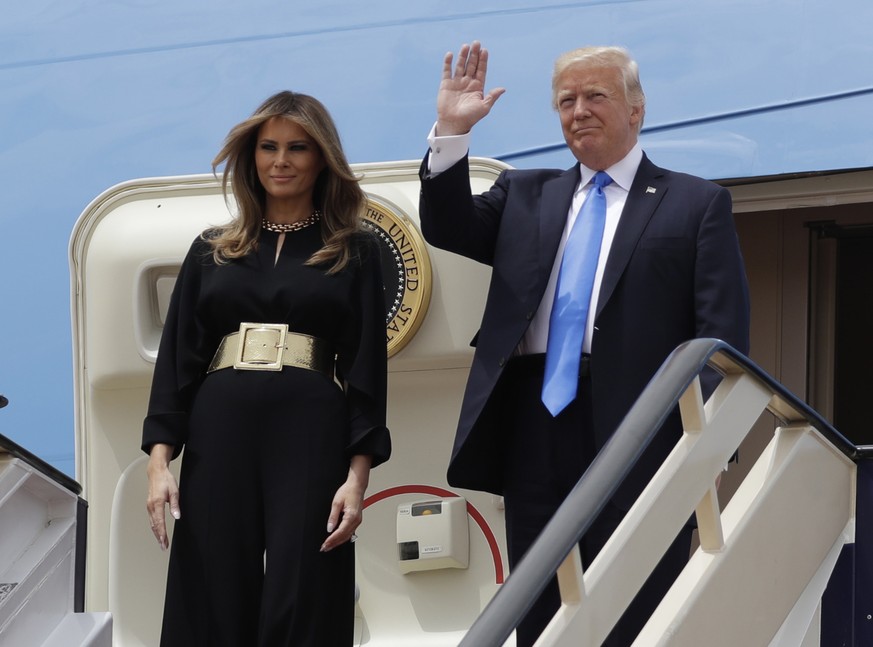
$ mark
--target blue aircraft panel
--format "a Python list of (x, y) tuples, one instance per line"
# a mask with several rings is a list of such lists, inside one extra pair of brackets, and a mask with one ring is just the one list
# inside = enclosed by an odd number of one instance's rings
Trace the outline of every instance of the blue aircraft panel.
[(131, 178), (206, 172), (229, 127), (247, 115), (266, 96), (284, 87), (310, 93), (326, 102), (338, 122), (349, 157), (355, 162), (418, 158), (425, 150), (424, 138), (434, 119), (434, 100), (444, 52), (477, 37), (491, 50), (489, 85), (508, 88), (487, 120), (475, 128), (473, 154), (504, 157), (516, 166), (569, 166), (574, 161), (561, 147), (561, 133), (550, 103), (550, 72), (555, 56), (566, 50), (589, 43), (623, 44), (637, 57), (648, 100), (644, 146), (656, 163), (716, 179), (873, 165), (873, 39), (873, 4), (866, 0), (658, 0), (540, 3), (529, 1), (428, 2), (335, 0), (310, 3), (217, 0), (170, 3), (163, 0), (40, 0), (5, 5), (0, 30), (0, 162), (4, 204), (0, 214), (4, 243), (0, 261), (3, 313), (0, 319), (0, 390), (11, 402), (0, 414), (0, 431), (69, 474), (74, 474), (68, 242), (73, 223), (92, 198), (114, 184)]

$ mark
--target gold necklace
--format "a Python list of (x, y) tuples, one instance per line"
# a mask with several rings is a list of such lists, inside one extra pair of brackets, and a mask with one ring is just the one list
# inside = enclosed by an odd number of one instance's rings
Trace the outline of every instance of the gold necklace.
[(278, 223), (272, 222), (263, 217), (262, 222), (262, 228), (268, 231), (279, 233), (286, 233), (300, 230), (309, 226), (315, 223), (320, 219), (321, 215), (320, 211), (316, 209), (307, 218), (291, 223)]

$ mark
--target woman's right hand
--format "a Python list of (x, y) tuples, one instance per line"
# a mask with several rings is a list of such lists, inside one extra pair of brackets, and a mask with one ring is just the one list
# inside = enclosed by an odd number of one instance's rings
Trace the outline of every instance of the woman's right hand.
[(173, 454), (174, 446), (165, 444), (154, 444), (151, 449), (147, 468), (148, 486), (147, 509), (151, 528), (162, 549), (167, 550), (169, 546), (165, 518), (165, 505), (169, 503), (171, 515), (178, 520), (181, 516), (179, 504), (179, 492), (176, 477), (170, 472), (169, 465)]

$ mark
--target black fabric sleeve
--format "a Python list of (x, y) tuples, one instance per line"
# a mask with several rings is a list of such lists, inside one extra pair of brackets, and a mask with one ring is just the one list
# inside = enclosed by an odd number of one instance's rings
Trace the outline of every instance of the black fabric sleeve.
[(148, 454), (153, 444), (162, 443), (174, 446), (173, 458), (179, 455), (187, 438), (189, 410), (194, 391), (202, 378), (210, 358), (201, 351), (203, 335), (198, 329), (196, 310), (204, 263), (211, 262), (208, 244), (199, 237), (192, 245), (180, 269), (171, 298), (161, 339), (153, 376), (148, 411), (143, 425), (142, 450)]
[(350, 434), (347, 452), (349, 456), (363, 454), (372, 455), (372, 467), (385, 462), (391, 455), (391, 444), (389, 432), (386, 425), (387, 387), (387, 346), (385, 328), (385, 313), (384, 290), (378, 245), (374, 237), (368, 234), (361, 234), (356, 241), (357, 257), (351, 261), (357, 265), (357, 336), (355, 348), (340, 354), (337, 359), (337, 372), (344, 385), (348, 405)]

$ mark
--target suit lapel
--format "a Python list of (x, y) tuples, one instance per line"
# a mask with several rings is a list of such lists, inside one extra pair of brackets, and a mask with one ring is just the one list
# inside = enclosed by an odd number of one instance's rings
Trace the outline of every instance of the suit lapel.
[(580, 176), (579, 165), (577, 164), (559, 176), (543, 184), (540, 206), (539, 221), (540, 232), (539, 241), (539, 276), (546, 278), (540, 282), (542, 288), (538, 297), (542, 294), (552, 269), (560, 240), (567, 220), (567, 216)]
[(667, 191), (668, 186), (664, 178), (664, 171), (651, 163), (644, 154), (627, 198), (605, 266), (598, 300), (596, 317), (608, 302), (628, 263), (641, 235)]

